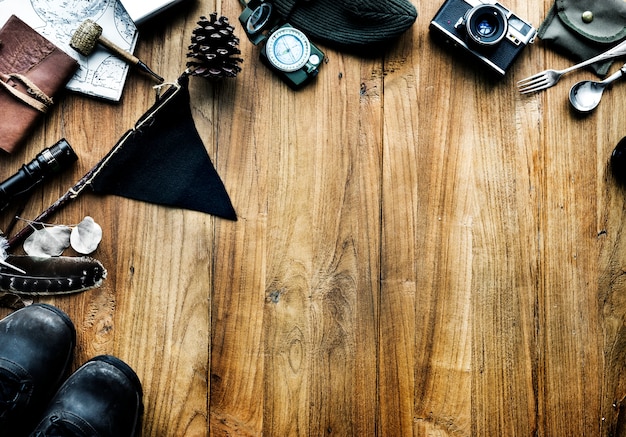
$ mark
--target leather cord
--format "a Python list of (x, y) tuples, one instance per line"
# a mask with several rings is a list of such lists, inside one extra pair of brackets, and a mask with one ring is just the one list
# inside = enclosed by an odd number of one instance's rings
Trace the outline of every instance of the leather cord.
[[(46, 113), (49, 107), (53, 105), (53, 100), (40, 89), (29, 79), (23, 75), (15, 73), (7, 74), (2, 74), (0, 75), (3, 80), (0, 80), (0, 85), (6, 89), (10, 93), (18, 99), (37, 110), (43, 113)], [(25, 93), (12, 86), (7, 82), (12, 79), (21, 83), (27, 88), (27, 92)]]

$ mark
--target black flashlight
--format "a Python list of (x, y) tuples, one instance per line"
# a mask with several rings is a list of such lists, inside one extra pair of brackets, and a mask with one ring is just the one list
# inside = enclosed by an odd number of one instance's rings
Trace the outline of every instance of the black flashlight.
[(45, 149), (41, 152), (30, 162), (24, 165), (12, 176), (0, 183), (0, 211), (4, 210), (15, 198), (29, 192), (38, 185), (49, 177), (59, 173), (75, 162), (78, 158), (68, 142), (63, 138), (55, 144)]

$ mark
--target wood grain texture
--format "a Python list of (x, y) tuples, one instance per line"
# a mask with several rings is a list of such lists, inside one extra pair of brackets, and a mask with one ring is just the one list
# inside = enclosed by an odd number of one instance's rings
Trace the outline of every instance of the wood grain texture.
[[(55, 221), (71, 225), (89, 214), (104, 228), (104, 240), (95, 254), (110, 272), (103, 287), (77, 295), (45, 300), (69, 312), (79, 331), (74, 368), (95, 355), (109, 352), (127, 361), (139, 374), (145, 390), (144, 436), (542, 436), (626, 436), (623, 408), (626, 394), (626, 190), (617, 186), (607, 165), (611, 150), (626, 133), (621, 84), (607, 91), (599, 108), (587, 118), (573, 115), (566, 102), (569, 86), (592, 73), (581, 71), (565, 77), (555, 88), (525, 97), (516, 92), (515, 81), (547, 68), (564, 68), (572, 63), (539, 41), (525, 51), (504, 79), (496, 82), (430, 39), (427, 25), (441, 4), (435, 0), (415, 3), (420, 15), (414, 26), (380, 58), (359, 58), (321, 46), (328, 56), (315, 83), (298, 92), (291, 91), (258, 61), (258, 50), (249, 43), (236, 21), (242, 7), (235, 1), (199, 0), (181, 5), (143, 29), (136, 55), (169, 81), (181, 74), (191, 33), (199, 17), (217, 10), (235, 23), (244, 62), (239, 78), (213, 83), (191, 78), (192, 113), (200, 134), (237, 210), (238, 222), (109, 196), (87, 195), (57, 215)], [(154, 101), (150, 78), (132, 73), (119, 105), (66, 93), (21, 151), (3, 159), (0, 177), (7, 177), (44, 147), (65, 136), (80, 156), (77, 166), (36, 192), (22, 215), (31, 218), (53, 201), (99, 159)], [(512, 0), (505, 5), (535, 25), (539, 26), (552, 2)]]

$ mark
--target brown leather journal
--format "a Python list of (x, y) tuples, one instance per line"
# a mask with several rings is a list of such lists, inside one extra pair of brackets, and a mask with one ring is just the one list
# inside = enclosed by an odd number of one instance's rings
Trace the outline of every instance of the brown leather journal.
[(13, 14), (0, 30), (0, 148), (10, 153), (22, 144), (37, 122), (54, 103), (53, 98), (62, 89), (78, 68), (78, 62), (64, 52)]

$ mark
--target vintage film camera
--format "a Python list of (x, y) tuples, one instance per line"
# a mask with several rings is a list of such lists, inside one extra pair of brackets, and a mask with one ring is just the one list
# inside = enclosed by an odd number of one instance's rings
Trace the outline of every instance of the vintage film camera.
[(478, 0), (447, 0), (441, 7), (431, 22), (429, 27), (432, 35), (445, 43), (454, 47), (480, 61), (499, 76), (503, 76), (526, 45), (533, 42), (537, 30), (530, 24), (526, 22), (498, 3), (489, 3)]
[(274, 13), (272, 4), (263, 0), (252, 0), (246, 4), (238, 19), (251, 42), (255, 45), (263, 44), (260, 54), (260, 59), (284, 81), (293, 89), (299, 89), (308, 83), (317, 76), (325, 54), (311, 43), (307, 36), (301, 31), (284, 22)]

